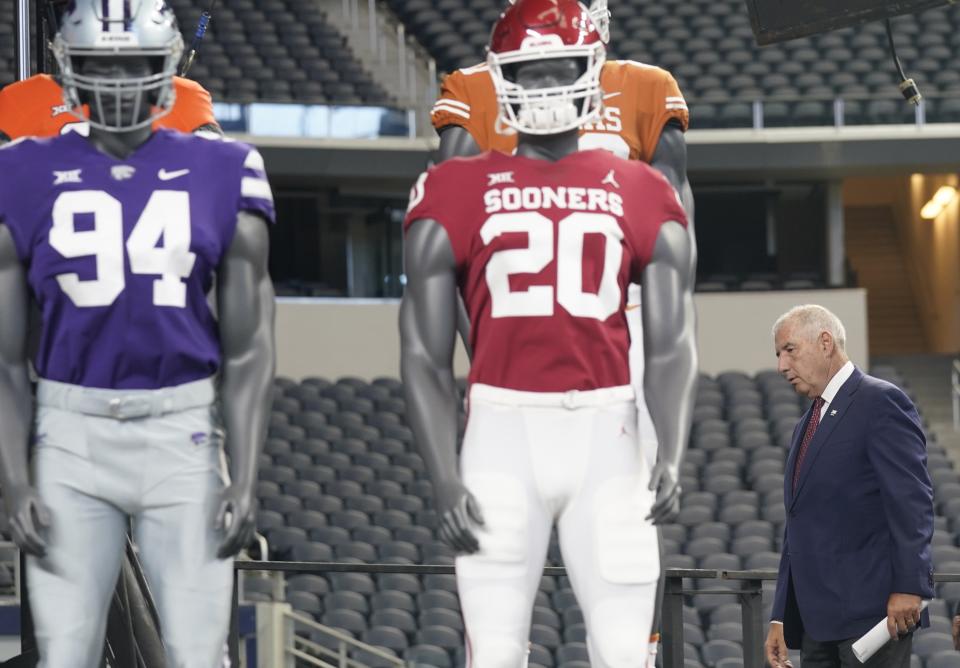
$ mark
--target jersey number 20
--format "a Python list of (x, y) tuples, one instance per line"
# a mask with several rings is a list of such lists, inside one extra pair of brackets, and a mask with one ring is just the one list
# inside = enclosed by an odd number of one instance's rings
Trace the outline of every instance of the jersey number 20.
[[(489, 217), (479, 231), (485, 246), (503, 233), (525, 233), (529, 239), (527, 248), (501, 250), (491, 256), (486, 266), (486, 278), (492, 301), (491, 317), (553, 316), (555, 301), (573, 316), (605, 320), (621, 308), (622, 293), (618, 280), (623, 251), (622, 244), (623, 232), (615, 218), (606, 214), (579, 212), (568, 215), (557, 223), (556, 287), (547, 285), (533, 286), (523, 291), (511, 291), (508, 277), (514, 274), (536, 274), (545, 269), (554, 258), (554, 222), (537, 211), (495, 214)], [(604, 238), (603, 269), (598, 291), (594, 293), (583, 291), (583, 265), (584, 239), (587, 234), (601, 234)]]
[[(53, 221), (49, 236), (50, 245), (65, 258), (96, 257), (97, 279), (81, 280), (77, 273), (64, 273), (56, 277), (61, 288), (78, 307), (102, 307), (111, 305), (125, 288), (124, 249), (129, 258), (131, 273), (160, 276), (153, 283), (153, 305), (184, 308), (186, 304), (186, 285), (182, 280), (190, 275), (197, 256), (190, 251), (191, 233), (189, 193), (179, 191), (154, 191), (125, 244), (123, 237), (123, 214), (121, 202), (106, 192), (95, 190), (63, 192), (54, 203), (52, 215)], [(92, 214), (94, 222), (93, 230), (77, 231), (74, 218), (80, 214)]]

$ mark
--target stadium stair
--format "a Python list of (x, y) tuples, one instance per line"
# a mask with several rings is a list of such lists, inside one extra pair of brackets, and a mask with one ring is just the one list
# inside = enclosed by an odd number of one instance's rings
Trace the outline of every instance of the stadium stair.
[(960, 465), (960, 433), (953, 430), (950, 376), (952, 362), (955, 356), (947, 355), (911, 355), (873, 357), (874, 363), (895, 367), (901, 374), (918, 406), (922, 407), (923, 416), (939, 442), (958, 465)]
[[(419, 135), (431, 134), (429, 112), (436, 97), (436, 66), (429, 54), (411, 37), (407, 35), (405, 26), (385, 3), (368, 3), (366, 0), (314, 0), (329, 22), (345, 36), (352, 49), (362, 60), (376, 82), (396, 100), (401, 107), (415, 110), (417, 114), (417, 129)], [(371, 33), (370, 4), (373, 4), (375, 30)], [(401, 55), (406, 59), (402, 62)]]
[(896, 229), (893, 211), (887, 206), (852, 206), (845, 209), (847, 256), (858, 278), (859, 285), (867, 289), (868, 325), (869, 346), (872, 355), (908, 354), (925, 352), (926, 344)]

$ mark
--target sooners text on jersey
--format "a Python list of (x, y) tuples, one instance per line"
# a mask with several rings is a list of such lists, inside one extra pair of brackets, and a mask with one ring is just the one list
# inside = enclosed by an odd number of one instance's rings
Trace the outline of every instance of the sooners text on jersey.
[(89, 387), (117, 389), (154, 389), (173, 386), (211, 376), (219, 369), (220, 351), (217, 326), (206, 299), (216, 269), (232, 241), (239, 211), (252, 211), (273, 222), (275, 208), (260, 153), (246, 144), (160, 129), (130, 157), (122, 161), (100, 152), (81, 136), (73, 132), (50, 139), (23, 139), (0, 150), (0, 220), (10, 231), (42, 313), (41, 344), (34, 365), (42, 378)]
[(421, 175), (413, 189), (404, 229), (419, 219), (433, 219), (445, 228), (454, 252), (460, 290), (469, 311), (473, 352), (470, 382), (526, 391), (549, 392), (592, 389), (630, 384), (627, 360), (629, 337), (624, 310), (627, 284), (639, 281), (651, 257), (661, 225), (671, 220), (686, 225), (685, 214), (673, 188), (663, 176), (642, 162), (622, 160), (603, 150), (576, 152), (554, 163), (492, 151), (473, 158), (449, 160)]
[[(583, 127), (580, 142), (580, 149), (603, 148), (622, 158), (651, 162), (664, 126), (671, 119), (677, 121), (685, 132), (689, 123), (688, 107), (675, 80), (669, 72), (658, 67), (627, 60), (605, 62), (601, 74), (601, 87), (604, 92), (604, 110), (601, 120)], [(444, 78), (440, 95), (431, 112), (431, 118), (436, 130), (452, 125), (464, 127), (472, 136), (481, 150), (495, 150), (510, 154), (516, 149), (516, 134), (505, 134), (497, 130), (499, 109), (488, 65), (483, 64), (453, 72)]]

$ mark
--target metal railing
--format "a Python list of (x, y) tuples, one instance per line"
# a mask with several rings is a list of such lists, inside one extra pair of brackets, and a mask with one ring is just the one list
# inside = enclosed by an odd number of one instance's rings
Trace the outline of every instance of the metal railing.
[(20, 551), (15, 543), (3, 540), (0, 544), (0, 568), (8, 569), (11, 580), (0, 584), (0, 605), (20, 604), (22, 595), (21, 586), (22, 580)]
[(955, 431), (960, 431), (960, 359), (957, 359), (952, 362), (951, 375), (951, 385), (953, 424)]
[(906, 103), (901, 99), (875, 93), (850, 93), (841, 95), (825, 94), (786, 96), (782, 95), (749, 99), (699, 97), (693, 96), (686, 98), (691, 111), (691, 124), (696, 125), (697, 107), (710, 106), (721, 107), (739, 102), (751, 106), (750, 120), (742, 119), (741, 123), (731, 126), (716, 125), (717, 128), (728, 127), (750, 128), (758, 130), (767, 128), (771, 119), (769, 113), (769, 106), (777, 104), (793, 104), (805, 102), (815, 102), (824, 103), (827, 108), (821, 116), (804, 119), (791, 118), (789, 124), (780, 123), (776, 127), (799, 127), (822, 126), (838, 128), (853, 125), (894, 125), (894, 121), (879, 122), (873, 119), (868, 124), (852, 116), (850, 109), (851, 103), (861, 103), (881, 101), (885, 100), (894, 102), (902, 113), (900, 121), (922, 127), (930, 122), (928, 100), (957, 99), (956, 95), (941, 95), (935, 93), (925, 97), (916, 106)]
[[(666, 569), (663, 606), (661, 620), (661, 637), (664, 668), (684, 668), (683, 600), (685, 596), (698, 595), (735, 596), (741, 607), (743, 668), (765, 668), (764, 650), (767, 622), (763, 614), (763, 582), (777, 580), (777, 570), (761, 570)], [(229, 643), (232, 665), (239, 667), (239, 651), (238, 614), (240, 573), (252, 571), (292, 574), (322, 574), (340, 572), (376, 574), (400, 573), (418, 575), (442, 574), (449, 575), (456, 573), (453, 565), (423, 565), (371, 564), (320, 562), (277, 562), (237, 561), (235, 566), (233, 615)], [(725, 583), (737, 582), (737, 587), (691, 588), (683, 586), (685, 580), (715, 580)], [(960, 582), (960, 573), (934, 573), (934, 582)], [(565, 567), (545, 567), (543, 575), (565, 576)], [(354, 667), (361, 664), (343, 663), (338, 665)], [(338, 657), (350, 661), (342, 653)], [(318, 662), (317, 666), (332, 666)], [(397, 666), (406, 665), (402, 661)]]
[(330, 639), (336, 641), (336, 648), (331, 648), (305, 637), (292, 633), (291, 644), (285, 648), (285, 653), (311, 666), (322, 668), (366, 668), (366, 664), (359, 660), (352, 658), (352, 650), (358, 650), (381, 659), (388, 665), (404, 668), (406, 662), (373, 646), (359, 642), (347, 635), (332, 628), (323, 625), (304, 615), (293, 612), (285, 611), (283, 614), (284, 620), (295, 626), (299, 625), (318, 632)]

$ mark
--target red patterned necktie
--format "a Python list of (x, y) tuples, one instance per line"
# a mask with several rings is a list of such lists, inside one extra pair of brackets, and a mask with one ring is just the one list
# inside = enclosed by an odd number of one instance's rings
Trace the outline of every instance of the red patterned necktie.
[(793, 491), (796, 491), (799, 480), (802, 465), (807, 452), (808, 447), (814, 436), (819, 424), (822, 409), (825, 402), (822, 397), (817, 397), (814, 402), (813, 407), (812, 414), (803, 437), (798, 454), (793, 475)]

